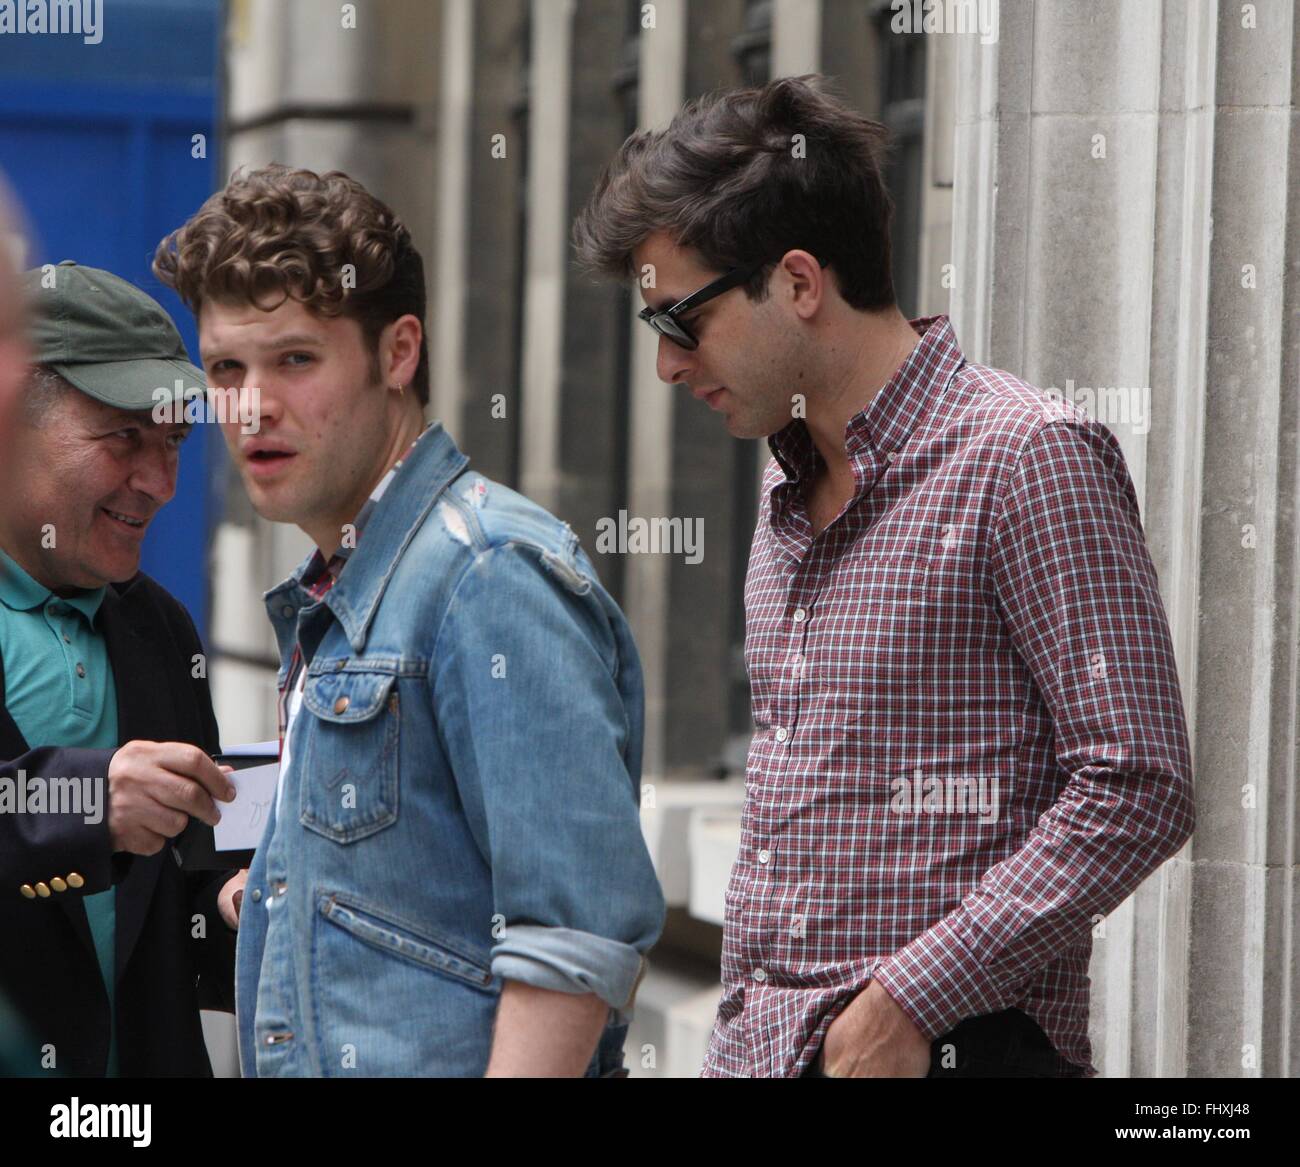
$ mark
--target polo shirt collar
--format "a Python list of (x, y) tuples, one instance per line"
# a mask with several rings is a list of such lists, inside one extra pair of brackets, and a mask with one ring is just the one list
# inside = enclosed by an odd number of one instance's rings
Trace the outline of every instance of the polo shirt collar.
[[(0, 602), (14, 611), (29, 611), (43, 606), (55, 593), (36, 580), (19, 565), (5, 551), (0, 550)], [(90, 590), (80, 590), (72, 596), (54, 596), (61, 602), (82, 613), (92, 626), (105, 595), (106, 587)]]

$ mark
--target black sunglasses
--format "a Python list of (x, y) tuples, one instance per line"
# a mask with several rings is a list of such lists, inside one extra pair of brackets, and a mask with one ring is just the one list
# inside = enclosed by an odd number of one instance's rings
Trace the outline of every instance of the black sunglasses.
[(764, 259), (751, 264), (732, 268), (721, 276), (668, 308), (659, 311), (649, 306), (638, 313), (638, 318), (646, 323), (659, 334), (664, 336), (683, 349), (694, 350), (698, 347), (698, 340), (678, 317), (691, 311), (736, 286), (746, 281), (772, 260)]

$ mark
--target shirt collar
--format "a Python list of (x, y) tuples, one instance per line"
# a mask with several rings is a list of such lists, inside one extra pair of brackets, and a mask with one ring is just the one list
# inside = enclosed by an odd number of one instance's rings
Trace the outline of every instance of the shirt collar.
[[(908, 321), (922, 339), (868, 405), (850, 419), (845, 428), (845, 449), (855, 467), (864, 457), (881, 457), (902, 447), (934, 404), (934, 399), (965, 359), (946, 314)], [(789, 484), (809, 476), (818, 455), (805, 422), (797, 418), (767, 440)]]
[[(442, 426), (435, 421), (408, 454), (402, 473), (395, 475), (367, 520), (364, 541), (358, 541), (349, 562), (353, 563), (324, 594), (322, 603), (333, 613), (354, 651), (361, 652), (369, 629), (401, 557), (445, 489), (464, 471), (469, 461)], [(263, 596), (276, 628), (283, 659), (287, 659), (287, 643), (293, 634), (280, 610), (291, 594), (302, 589), (302, 569)]]
[(342, 541), (327, 561), (318, 548), (313, 554), (301, 578), (302, 586), (309, 589), (328, 572), (337, 578), (359, 541), (363, 530), (378, 503), (399, 471), (421, 440), (433, 427), (428, 423), (403, 454), (383, 476), (372, 490), (361, 510), (353, 521), (354, 538)]
[[(11, 558), (7, 553), (0, 551), (0, 602), (14, 611), (29, 611), (43, 606), (55, 593), (37, 581)], [(70, 596), (55, 596), (59, 601), (82, 613), (93, 628), (96, 614), (103, 600), (106, 587), (90, 590), (81, 590)]]

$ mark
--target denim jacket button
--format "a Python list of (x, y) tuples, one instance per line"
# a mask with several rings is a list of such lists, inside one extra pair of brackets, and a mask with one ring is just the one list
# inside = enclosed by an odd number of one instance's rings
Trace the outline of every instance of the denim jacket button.
[(348, 696), (344, 695), (338, 698), (335, 702), (333, 708), (335, 714), (341, 714), (346, 711), (350, 702)]

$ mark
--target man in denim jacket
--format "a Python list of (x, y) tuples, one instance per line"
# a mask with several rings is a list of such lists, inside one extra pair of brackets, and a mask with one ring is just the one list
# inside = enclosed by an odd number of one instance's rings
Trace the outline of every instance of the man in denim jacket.
[(233, 419), (222, 430), (258, 513), (303, 528), (319, 549), (265, 598), (280, 650), (281, 774), (277, 795), (245, 889), (236, 974), (241, 1064), (244, 1076), (607, 1075), (620, 1073), (626, 1023), (645, 954), (660, 933), (665, 906), (637, 820), (643, 697), (638, 657), (627, 626), (567, 526), (521, 496), (468, 470), (466, 458), (441, 426), (423, 424), (428, 387), (422, 263), (403, 224), (355, 181), (275, 166), (237, 177), (159, 247), (153, 269), (196, 312), (210, 388), (252, 405), (257, 432)]

